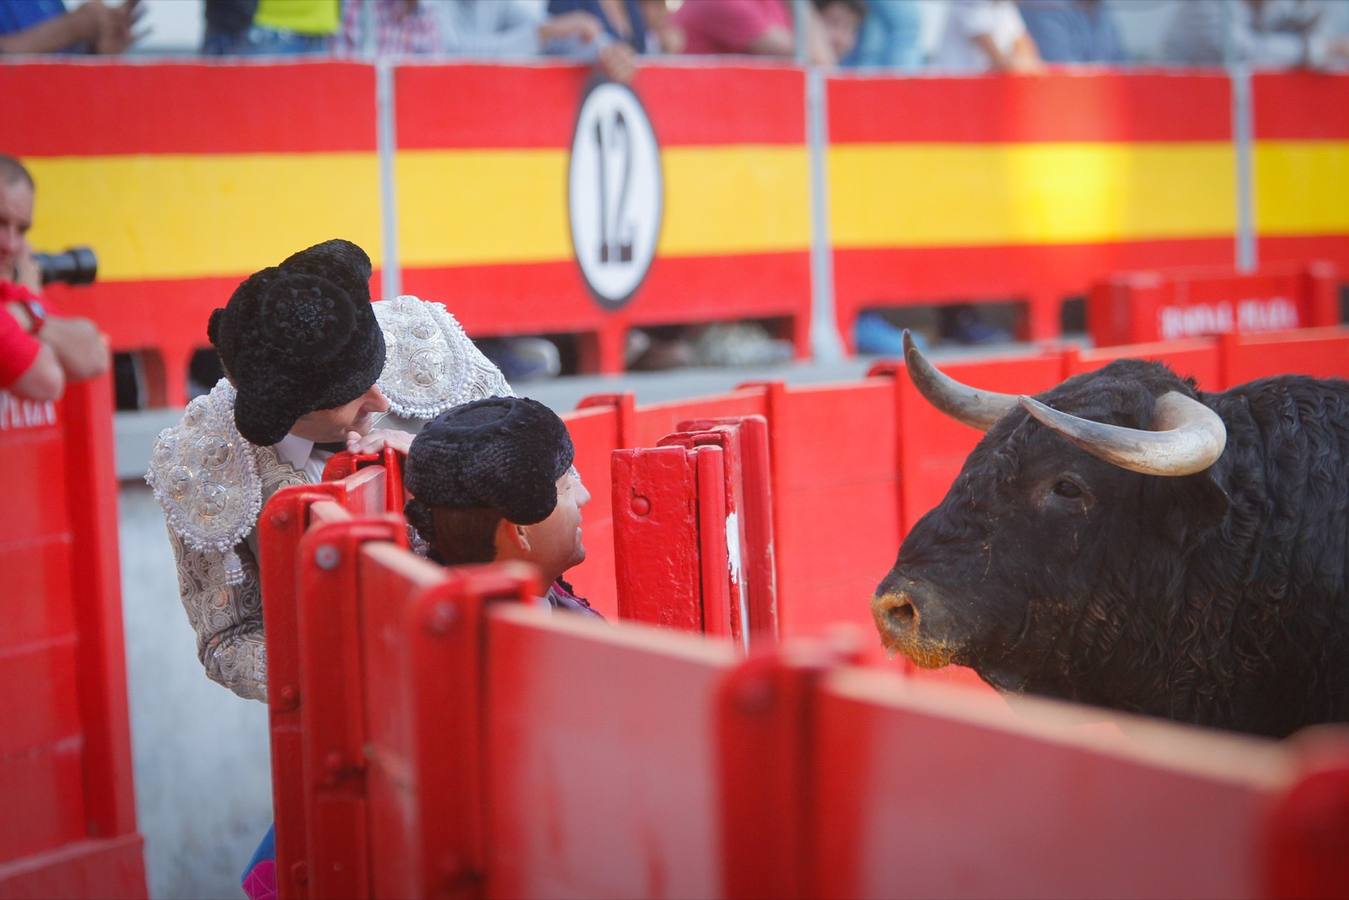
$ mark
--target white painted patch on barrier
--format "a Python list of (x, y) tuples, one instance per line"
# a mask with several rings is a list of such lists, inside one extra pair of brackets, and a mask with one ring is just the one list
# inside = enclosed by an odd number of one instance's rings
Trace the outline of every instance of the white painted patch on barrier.
[(735, 511), (727, 515), (725, 530), (729, 577), (736, 592), (741, 628), (741, 642), (744, 649), (749, 651), (749, 620), (747, 591), (743, 575), (738, 515)]

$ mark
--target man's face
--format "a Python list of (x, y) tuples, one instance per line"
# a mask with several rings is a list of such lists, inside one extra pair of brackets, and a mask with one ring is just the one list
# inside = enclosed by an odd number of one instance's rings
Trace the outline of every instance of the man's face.
[(6, 182), (0, 177), (0, 278), (14, 279), (16, 261), (27, 248), (26, 235), (32, 223), (34, 202), (33, 189), (23, 180)]
[(355, 432), (363, 436), (370, 432), (380, 415), (389, 409), (389, 402), (376, 385), (372, 385), (364, 394), (343, 406), (312, 411), (298, 419), (291, 429), (291, 434), (320, 443), (345, 440), (349, 432)]
[(841, 60), (851, 52), (856, 42), (862, 19), (850, 4), (842, 2), (833, 2), (822, 8), (819, 13), (827, 37), (836, 59)]
[(572, 467), (557, 480), (557, 504), (550, 516), (537, 524), (524, 527), (530, 547), (525, 557), (538, 566), (545, 579), (550, 583), (572, 567), (583, 561), (586, 555), (582, 537), (581, 510), (592, 498), (573, 466)]

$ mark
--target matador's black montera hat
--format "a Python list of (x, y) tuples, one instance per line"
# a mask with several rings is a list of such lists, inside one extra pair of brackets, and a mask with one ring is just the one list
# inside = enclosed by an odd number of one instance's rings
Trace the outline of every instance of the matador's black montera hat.
[(531, 399), (495, 397), (459, 405), (436, 417), (414, 439), (409, 454), (404, 483), (415, 499), (409, 505), (409, 519), (415, 526), (428, 506), (456, 509), (483, 508), (496, 510), (509, 522), (527, 526), (547, 519), (557, 504), (557, 481), (573, 463), (574, 447), (564, 422), (546, 406)]
[(240, 435), (255, 445), (273, 445), (282, 439), (301, 416), (313, 411), (341, 406), (363, 395), (379, 378), (385, 362), (385, 341), (372, 309), (368, 282), (373, 268), (363, 249), (346, 240), (330, 240), (294, 254), (277, 266), (258, 271), (239, 285), (224, 308), (213, 311), (206, 331), (237, 391), (234, 415)]

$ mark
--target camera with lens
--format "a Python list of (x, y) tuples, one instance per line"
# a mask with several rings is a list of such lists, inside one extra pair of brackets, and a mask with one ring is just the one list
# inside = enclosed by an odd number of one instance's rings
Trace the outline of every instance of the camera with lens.
[(95, 279), (97, 271), (97, 257), (90, 247), (81, 246), (70, 248), (63, 252), (55, 253), (33, 253), (33, 259), (38, 266), (43, 286), (56, 281), (71, 285), (91, 284)]

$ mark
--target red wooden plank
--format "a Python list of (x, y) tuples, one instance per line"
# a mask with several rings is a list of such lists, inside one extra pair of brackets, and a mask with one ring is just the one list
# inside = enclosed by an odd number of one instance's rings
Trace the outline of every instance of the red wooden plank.
[(1231, 138), (1229, 81), (1221, 73), (1134, 73), (1061, 71), (1035, 78), (1014, 75), (950, 77), (834, 76), (828, 80), (829, 135), (835, 143), (870, 142), (1191, 141), (1225, 141)]
[(1181, 377), (1194, 377), (1203, 391), (1215, 391), (1224, 390), (1218, 344), (1215, 339), (1197, 338), (1188, 340), (1140, 344), (1129, 344), (1104, 348), (1084, 349), (1069, 346), (1064, 355), (1064, 377), (1097, 370), (1117, 359), (1145, 359), (1163, 362)]
[(87, 831), (82, 743), (78, 737), (71, 737), (58, 744), (45, 746), (30, 753), (6, 757), (0, 767), (0, 795), (6, 799), (0, 810), (0, 863), (22, 861), (33, 854), (46, 852), (86, 837)]
[(1252, 75), (1251, 84), (1254, 118), (1254, 136), (1256, 140), (1349, 140), (1349, 75), (1305, 70), (1293, 72), (1260, 72)]
[(1259, 895), (1259, 833), (1269, 794), (1289, 776), (1288, 754), (1267, 743), (1147, 723), (1131, 724), (1129, 743), (1069, 726), (1065, 707), (1025, 700), (1014, 718), (995, 699), (932, 687), (902, 691), (891, 676), (852, 671), (828, 676), (817, 700), (814, 812), (823, 896), (1215, 897)]
[(615, 581), (614, 530), (612, 508), (612, 478), (610, 468), (610, 456), (619, 439), (618, 414), (612, 407), (595, 407), (566, 413), (563, 417), (575, 447), (574, 464), (591, 494), (591, 502), (581, 511), (586, 560), (568, 572), (568, 580), (602, 615), (615, 618), (619, 615)]
[[(0, 761), (7, 761), (30, 752), (45, 752), (50, 745), (69, 740), (82, 740), (83, 725), (78, 705), (76, 635), (70, 633), (53, 637), (28, 647), (0, 651), (0, 708), (6, 711), (5, 726), (0, 732)], [(14, 814), (22, 815), (22, 810), (14, 810)]]
[(486, 755), (489, 760), (489, 885), (493, 897), (711, 897), (722, 893), (712, 698), (733, 654), (725, 643), (633, 626), (616, 628), (574, 617), (546, 615), (536, 609), (494, 609), (488, 621)]
[(0, 651), (7, 649), (74, 632), (73, 605), (69, 590), (72, 550), (68, 535), (59, 535), (0, 549), (0, 572), (4, 572), (5, 589), (8, 596), (31, 599), (7, 606), (5, 627), (0, 632)]
[[(373, 151), (376, 145), (374, 68), (365, 64), (324, 61), (241, 63), (158, 63), (150, 65), (80, 61), (30, 63), (0, 67), (0, 95), (5, 96), (9, 122), (5, 152), (19, 156), (85, 156), (119, 154), (218, 153), (267, 153)], [(210, 115), (184, 114), (209, 107)]]
[[(398, 144), (402, 149), (471, 148), (570, 148), (577, 109), (590, 73), (587, 66), (545, 63), (526, 67), (483, 64), (403, 65), (396, 72)], [(641, 66), (632, 86), (646, 108), (661, 146), (738, 144), (801, 144), (804, 140), (804, 76), (798, 69), (767, 67), (681, 67)]]
[(106, 839), (94, 839), (71, 843), (51, 852), (35, 856), (13, 864), (0, 864), (0, 895), (8, 900), (44, 900), (57, 897), (97, 897), (106, 900), (140, 900), (147, 896), (145, 867), (143, 860), (143, 842), (139, 834), (133, 833)]
[(618, 595), (618, 610), (621, 618), (699, 633), (705, 629), (701, 581), (698, 506), (698, 475), (693, 458), (681, 446), (614, 451), (613, 458), (613, 537)]
[(1260, 378), (1284, 374), (1300, 374), (1320, 378), (1349, 378), (1349, 328), (1337, 327), (1262, 334), (1231, 334), (1220, 337), (1223, 369), (1223, 383), (1225, 387), (1232, 387)]

